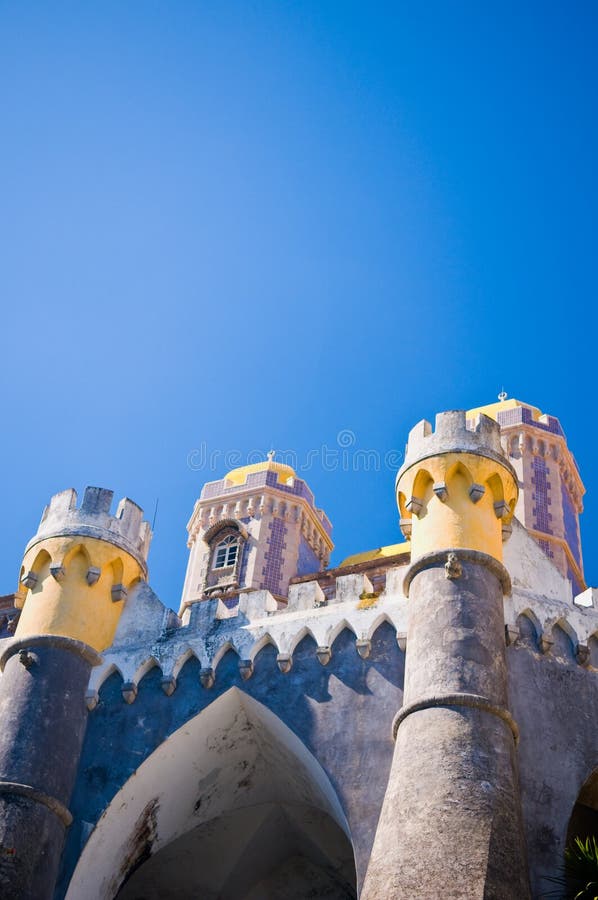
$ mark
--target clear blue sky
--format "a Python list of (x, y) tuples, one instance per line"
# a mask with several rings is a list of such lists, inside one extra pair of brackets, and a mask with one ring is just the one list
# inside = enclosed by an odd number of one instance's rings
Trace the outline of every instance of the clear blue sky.
[[(0, 2), (2, 392), (3, 396), (1, 592), (14, 590), (22, 550), (51, 494), (68, 486), (101, 485), (134, 498), (151, 516), (158, 496), (157, 528), (150, 556), (151, 581), (165, 603), (178, 606), (187, 557), (185, 524), (203, 482), (224, 475), (222, 464), (202, 471), (187, 464), (193, 450), (293, 449), (303, 461), (311, 448), (336, 447), (339, 430), (352, 431), (355, 449), (401, 450), (411, 424), (440, 410), (492, 403), (500, 388), (560, 418), (588, 489), (582, 525), (587, 576), (597, 585), (598, 493), (596, 383), (597, 80), (598, 6), (594, 3), (530, 3), (172, 2)], [(303, 474), (334, 524), (337, 563), (347, 554), (399, 540), (392, 470), (352, 472), (319, 463)]]

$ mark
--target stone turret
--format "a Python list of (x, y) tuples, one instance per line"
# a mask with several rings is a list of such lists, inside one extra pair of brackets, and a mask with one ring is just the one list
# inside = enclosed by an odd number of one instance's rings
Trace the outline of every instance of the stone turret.
[(268, 590), (281, 605), (285, 603), (290, 579), (326, 568), (333, 546), (331, 535), (332, 526), (325, 513), (316, 506), (314, 496), (306, 482), (299, 478), (293, 468), (275, 460), (272, 450), (267, 460), (232, 470), (221, 480), (205, 484), (188, 524), (190, 554), (183, 592), (180, 614), (196, 602), (217, 596), (231, 601), (246, 590)]
[(435, 432), (427, 421), (420, 422), (410, 432), (403, 466), (397, 476), (397, 497), (403, 533), (411, 540), (412, 559), (444, 547), (458, 547), (482, 551), (502, 561), (502, 541), (508, 537), (518, 494), (516, 473), (502, 452), (499, 426), (485, 414), (468, 423), (463, 411), (451, 411), (437, 415)]
[(0, 895), (7, 900), (42, 900), (52, 897), (65, 833), (72, 819), (68, 807), (78, 765), (87, 717), (85, 694), (92, 666), (101, 663), (100, 653), (111, 643), (131, 585), (146, 577), (150, 530), (141, 509), (129, 499), (122, 500), (114, 516), (110, 514), (113, 492), (93, 487), (86, 489), (80, 508), (75, 490), (68, 490), (54, 496), (44, 511), (38, 531), (26, 547), (20, 575), (17, 605), (22, 609), (14, 638), (4, 644), (0, 657), (0, 718), (3, 724), (0, 736), (0, 843), (5, 851), (0, 857)]
[(502, 393), (498, 402), (467, 413), (469, 419), (481, 412), (495, 419), (501, 427), (501, 441), (509, 461), (516, 471), (520, 487), (519, 497), (515, 512), (518, 519), (535, 539), (560, 572), (571, 581), (574, 594), (581, 592), (585, 587), (579, 519), (583, 506), (582, 499), (585, 491), (575, 459), (567, 444), (566, 436), (558, 419), (554, 416), (543, 414), (535, 407), (512, 398), (507, 400)]
[(73, 488), (56, 494), (45, 509), (37, 532), (26, 547), (20, 579), (19, 604), (22, 610), (16, 632), (17, 637), (33, 634), (56, 634), (82, 641), (100, 652), (110, 645), (130, 586), (147, 575), (147, 557), (151, 535), (149, 524), (143, 520), (143, 512), (137, 504), (126, 498), (120, 501), (115, 515), (110, 514), (113, 491), (89, 486), (85, 491), (81, 505), (77, 507), (77, 495)]
[(437, 415), (434, 433), (428, 421), (419, 423), (410, 434), (404, 463), (397, 477), (397, 495), (403, 530), (412, 540), (412, 561), (403, 583), (408, 599), (407, 646), (404, 703), (392, 726), (396, 744), (388, 785), (361, 900), (388, 897), (422, 900), (435, 897), (523, 900), (529, 896), (516, 762), (517, 726), (508, 709), (503, 593), (510, 592), (510, 578), (502, 563), (502, 540), (508, 536), (518, 493), (516, 474), (501, 450), (499, 425), (484, 415), (469, 423), (463, 410)]

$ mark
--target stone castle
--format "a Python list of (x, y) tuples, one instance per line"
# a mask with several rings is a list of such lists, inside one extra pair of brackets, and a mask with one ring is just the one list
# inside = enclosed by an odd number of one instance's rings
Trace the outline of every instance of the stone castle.
[(151, 533), (139, 506), (125, 498), (113, 513), (111, 491), (88, 487), (80, 502), (72, 489), (53, 496), (25, 550), (16, 593), (2, 599), (0, 660), (0, 896), (6, 900), (303, 900), (307, 898), (526, 900), (550, 890), (549, 877), (558, 873), (566, 843), (575, 835), (598, 834), (598, 591), (585, 585), (579, 526), (584, 487), (558, 419), (502, 394), (498, 403), (477, 410), (439, 413), (434, 426), (423, 420), (411, 431), (395, 490), (404, 542), (358, 554), (329, 569), (332, 526), (304, 480), (272, 455), (262, 463), (239, 468), (204, 486), (188, 524), (189, 562), (178, 616), (155, 595), (148, 582), (147, 559)]

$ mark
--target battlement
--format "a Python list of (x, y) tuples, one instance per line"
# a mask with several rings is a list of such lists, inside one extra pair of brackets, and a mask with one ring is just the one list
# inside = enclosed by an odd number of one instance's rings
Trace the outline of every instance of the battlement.
[(422, 420), (411, 429), (406, 447), (405, 460), (399, 475), (415, 463), (423, 459), (445, 453), (464, 452), (489, 457), (510, 469), (511, 467), (504, 454), (500, 438), (500, 425), (494, 420), (482, 413), (468, 420), (466, 410), (452, 410), (436, 414), (434, 431), (428, 420)]
[[(182, 669), (191, 659), (199, 663), (202, 688), (210, 690), (221, 677), (219, 665), (229, 650), (236, 655), (243, 680), (250, 679), (261, 664), (260, 652), (267, 647), (276, 652), (276, 662), (282, 676), (289, 674), (300, 643), (308, 638), (308, 653), (325, 668), (337, 653), (337, 638), (348, 632), (361, 659), (376, 653), (376, 633), (381, 626), (389, 626), (395, 633), (400, 652), (404, 654), (407, 643), (408, 602), (405, 596), (406, 566), (390, 566), (386, 572), (384, 588), (375, 592), (365, 573), (338, 576), (328, 597), (316, 580), (290, 585), (287, 606), (277, 610), (275, 598), (265, 589), (246, 593), (232, 610), (216, 599), (189, 605), (181, 621), (165, 608), (147, 584), (139, 584), (123, 616), (114, 645), (105, 652), (103, 663), (93, 670), (87, 699), (90, 710), (96, 707), (103, 682), (116, 670), (123, 678), (122, 695), (127, 704), (135, 701), (140, 681), (156, 666), (162, 671), (161, 689), (171, 697)], [(519, 545), (509, 561), (515, 562), (513, 592), (504, 602), (506, 643), (520, 648), (525, 645), (548, 664), (556, 663), (591, 673), (598, 670), (598, 593), (573, 599), (568, 583), (554, 571), (552, 583), (545, 584), (546, 596), (524, 585), (530, 556), (546, 568), (549, 564), (521, 526), (517, 527)], [(522, 568), (522, 555), (527, 560)]]
[(111, 508), (114, 494), (111, 490), (88, 486), (85, 490), (81, 504), (77, 506), (77, 492), (71, 488), (54, 495), (44, 510), (37, 533), (27, 545), (26, 552), (34, 545), (49, 538), (73, 535), (87, 536), (111, 543), (121, 548), (135, 558), (145, 573), (151, 535), (150, 523), (143, 520), (143, 510), (134, 502), (128, 498), (120, 499), (115, 515), (111, 515)]

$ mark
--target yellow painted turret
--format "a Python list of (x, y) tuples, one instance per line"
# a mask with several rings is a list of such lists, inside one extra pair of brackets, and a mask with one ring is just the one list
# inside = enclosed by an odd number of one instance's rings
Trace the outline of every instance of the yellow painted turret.
[(467, 423), (465, 411), (453, 411), (438, 414), (434, 433), (428, 421), (422, 421), (410, 432), (405, 461), (397, 477), (397, 496), (403, 533), (411, 541), (412, 559), (440, 550), (458, 548), (481, 551), (502, 562), (502, 542), (510, 533), (510, 524), (517, 500), (518, 488), (515, 472), (503, 453), (498, 424), (485, 415)]
[(22, 565), (17, 605), (22, 608), (15, 637), (45, 634), (60, 635), (81, 641), (100, 652), (111, 644), (128, 593), (133, 585), (147, 576), (146, 562), (151, 534), (149, 524), (142, 519), (143, 511), (129, 499), (121, 500), (115, 516), (109, 514), (114, 492), (98, 488), (87, 487), (80, 509), (76, 506), (77, 494), (71, 489), (55, 495), (45, 510), (37, 533), (27, 546)]

